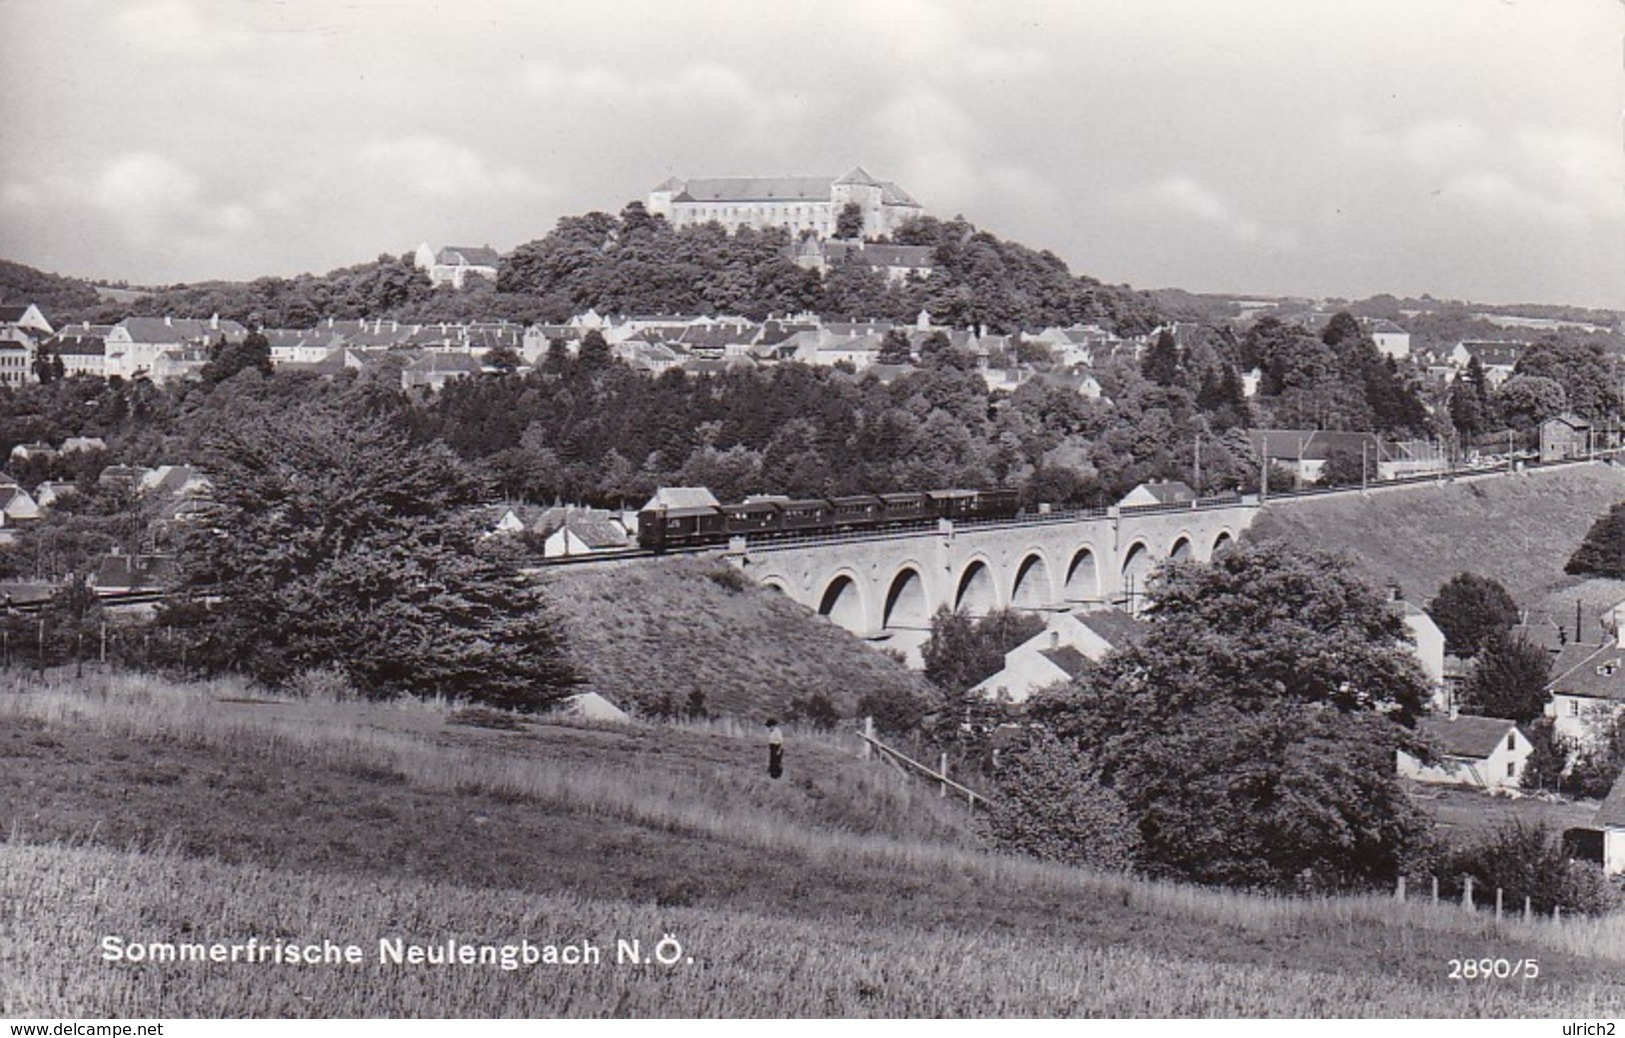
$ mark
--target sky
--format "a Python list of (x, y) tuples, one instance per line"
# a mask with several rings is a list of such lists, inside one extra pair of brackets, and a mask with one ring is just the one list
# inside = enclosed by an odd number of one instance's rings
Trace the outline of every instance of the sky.
[(562, 215), (618, 210), (669, 176), (841, 174), (858, 165), (905, 188), (930, 211), (1060, 255), (1075, 272), (1141, 288), (1359, 298), (1382, 292), (1494, 303), (1559, 303), (1625, 309), (1625, 0), (815, 0), (554, 0), (0, 0), (0, 32), (9, 44), (0, 71), (0, 257), (65, 274), (150, 284), (323, 271), (432, 243), (510, 248), (545, 235)]

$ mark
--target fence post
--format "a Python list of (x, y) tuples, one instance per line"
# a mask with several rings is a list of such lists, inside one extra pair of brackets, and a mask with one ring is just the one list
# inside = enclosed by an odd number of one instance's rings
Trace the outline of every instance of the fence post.
[(1397, 881), (1395, 899), (1403, 903), (1406, 899), (1406, 876), (1400, 875)]
[(939, 789), (939, 798), (946, 798), (948, 793), (947, 779), (948, 773), (948, 756), (945, 751), (940, 754), (939, 761), (939, 770), (941, 782)]
[(863, 758), (866, 761), (872, 760), (873, 752), (874, 724), (872, 716), (866, 716), (864, 723), (864, 729)]
[(1437, 875), (1431, 877), (1431, 899), (1434, 904), (1437, 904), (1439, 900), (1439, 881)]
[(1553, 920), (1554, 924), (1561, 924), (1561, 905), (1554, 905), (1553, 916)]
[(1472, 875), (1465, 876), (1465, 881), (1462, 902), (1463, 907), (1469, 909), (1474, 909), (1473, 894), (1474, 879)]
[(1503, 911), (1503, 888), (1496, 888), (1495, 911), (1495, 917), (1498, 923), (1502, 919)]
[(1531, 897), (1526, 895), (1524, 900), (1523, 917), (1524, 922), (1528, 922), (1531, 916)]

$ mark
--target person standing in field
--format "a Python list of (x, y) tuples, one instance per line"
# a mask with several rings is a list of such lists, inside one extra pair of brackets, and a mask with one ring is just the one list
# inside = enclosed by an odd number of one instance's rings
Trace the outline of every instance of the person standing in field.
[(777, 779), (783, 775), (783, 734), (776, 719), (770, 719), (765, 723), (768, 730), (769, 765), (768, 770), (770, 778)]

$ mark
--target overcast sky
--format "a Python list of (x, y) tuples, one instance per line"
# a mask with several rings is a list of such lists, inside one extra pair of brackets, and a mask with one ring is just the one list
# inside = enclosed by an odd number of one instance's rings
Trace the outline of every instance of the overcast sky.
[(511, 247), (546, 234), (561, 215), (619, 208), (668, 176), (840, 174), (856, 165), (902, 185), (936, 215), (959, 215), (1000, 236), (1057, 252), (1078, 272), (1139, 287), (1356, 297), (1385, 292), (1496, 302), (1560, 302), (1625, 309), (1624, 5), (1618, 0), (1040, 0), (989, 3), (913, 0), (531, 2), (527, 0), (0, 0), (6, 59), (0, 66), (0, 256), (63, 273), (148, 283), (324, 270), (429, 243)]

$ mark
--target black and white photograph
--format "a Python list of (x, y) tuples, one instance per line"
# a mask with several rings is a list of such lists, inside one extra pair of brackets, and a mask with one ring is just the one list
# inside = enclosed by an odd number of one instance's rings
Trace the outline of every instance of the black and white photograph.
[(243, 1033), (264, 1021), (972, 1019), (1226, 1020), (1543, 1021), (1553, 1035), (1608, 1035), (1625, 1010), (1625, 3), (1620, 0), (811, 0), (0, 0), (0, 1011), (12, 1035)]

